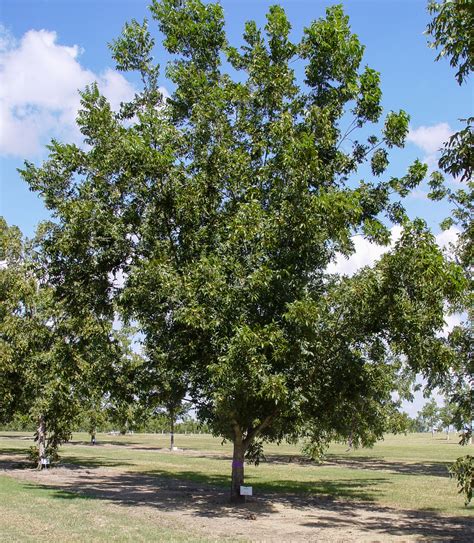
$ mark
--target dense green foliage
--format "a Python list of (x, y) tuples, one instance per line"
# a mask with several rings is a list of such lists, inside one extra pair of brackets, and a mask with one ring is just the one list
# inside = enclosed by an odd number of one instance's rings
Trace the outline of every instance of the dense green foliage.
[(431, 0), (428, 4), (428, 11), (433, 17), (427, 28), (426, 32), (431, 38), (430, 47), (440, 50), (435, 60), (439, 60), (444, 57), (448, 58), (451, 66), (457, 69), (455, 76), (458, 83), (461, 84), (466, 81), (474, 67), (474, 39), (472, 30), (474, 26), (474, 12), (471, 0), (449, 0), (435, 1)]
[(451, 475), (456, 478), (460, 493), (464, 494), (465, 498), (465, 504), (468, 505), (472, 498), (474, 483), (474, 457), (467, 455), (466, 456), (460, 457), (451, 465), (450, 470)]
[(425, 404), (419, 412), (417, 417), (419, 422), (421, 426), (422, 431), (429, 431), (434, 432), (438, 425), (440, 421), (440, 414), (439, 409), (435, 400), (431, 399), (430, 401)]
[[(104, 398), (105, 393), (110, 403), (112, 392), (122, 399), (126, 397), (121, 383), (130, 377), (128, 360), (136, 357), (111, 328), (111, 322), (79, 307), (72, 310), (57, 297), (49, 281), (48, 266), (43, 253), (37, 252), (38, 240), (25, 241), (17, 227), (9, 227), (2, 216), (0, 220), (1, 265), (0, 272), (0, 422), (5, 424), (13, 420), (26, 426), (34, 424), (41, 457), (55, 458), (59, 444), (68, 440), (78, 415), (91, 408), (95, 398)], [(32, 456), (37, 457), (39, 451), (35, 450)]]
[(50, 436), (46, 444), (46, 452), (52, 455), (58, 444), (68, 439), (71, 429), (71, 423), (84, 392), (81, 376), (89, 356), (99, 361), (103, 358), (100, 350), (102, 331), (92, 316), (88, 320), (84, 313), (77, 312), (75, 316), (64, 311), (61, 303), (54, 299), (52, 290), (48, 285), (32, 250), (24, 243), (18, 228), (8, 226), (2, 217), (0, 227), (3, 266), (0, 272), (0, 285), (2, 313), (0, 323), (1, 354), (0, 359), (1, 399), (0, 412), (3, 423), (10, 420), (14, 413), (28, 414), (29, 419), (36, 421), (43, 417)]
[[(401, 179), (386, 176), (392, 147), (403, 147), (410, 119), (404, 111), (382, 114), (379, 72), (361, 65), (364, 51), (340, 5), (327, 9), (326, 17), (309, 24), (298, 43), (290, 40), (291, 26), (282, 8), (271, 6), (264, 30), (251, 21), (246, 24), (241, 49), (227, 43), (222, 6), (197, 0), (152, 2), (151, 13), (164, 37), (162, 44), (171, 57), (165, 72), (175, 88), (169, 101), (159, 93), (159, 67), (153, 63), (152, 52), (155, 42), (146, 23), (130, 22), (110, 47), (118, 70), (139, 71), (144, 87), (115, 113), (94, 84), (83, 91), (78, 123), (87, 147), (51, 142), (49, 159), (39, 168), (28, 162), (22, 173), (32, 189), (40, 193), (53, 216), (42, 246), (49, 259), (49, 278), (61, 303), (110, 319), (116, 310), (126, 319), (136, 321), (143, 335), (146, 359), (140, 382), (151, 398), (190, 395), (199, 418), (216, 434), (233, 441), (235, 486), (243, 480), (243, 454), (261, 450), (260, 442), (306, 437), (316, 453), (332, 438), (353, 439), (355, 444), (369, 444), (381, 436), (395, 408), (391, 393), (417, 372), (429, 378), (447, 373), (453, 356), (440, 335), (445, 303), (455, 303), (464, 281), (457, 265), (446, 261), (422, 221), (409, 221), (399, 200), (423, 180), (427, 167), (416, 160)], [(389, 221), (405, 226), (398, 244), (372, 269), (365, 269), (351, 278), (327, 274), (327, 266), (340, 254), (348, 256), (355, 250), (351, 237), (358, 232), (375, 243), (389, 243)], [(366, 163), (372, 169), (368, 180), (359, 180), (358, 170)]]
[[(453, 419), (456, 426), (464, 429), (461, 441), (462, 445), (472, 442), (474, 411), (474, 340), (472, 323), (473, 307), (472, 272), (474, 237), (473, 215), (474, 209), (474, 184), (472, 177), (474, 162), (474, 118), (463, 119), (467, 126), (454, 134), (445, 145), (439, 161), (439, 167), (443, 172), (465, 184), (456, 190), (449, 189), (443, 182), (443, 176), (438, 172), (432, 173), (430, 197), (435, 200), (446, 198), (454, 205), (452, 215), (443, 222), (442, 227), (447, 228), (454, 224), (459, 228), (460, 232), (457, 242), (453, 248), (456, 260), (462, 265), (466, 279), (466, 291), (463, 304), (457, 308), (465, 311), (467, 318), (465, 322), (455, 328), (449, 335), (448, 341), (450, 346), (456, 354), (455, 363), (450, 373), (439, 380), (439, 384), (449, 399), (453, 407)], [(441, 3), (431, 2), (428, 7), (430, 13), (435, 15), (426, 31), (433, 39), (432, 46), (442, 49), (436, 60), (445, 55), (449, 57), (451, 66), (458, 68), (456, 79), (460, 85), (466, 82), (474, 67), (474, 53), (473, 38), (474, 12), (472, 2), (463, 0), (451, 2), (446, 0)], [(450, 472), (457, 478), (460, 492), (464, 492), (467, 504), (472, 498), (473, 468), (473, 458), (468, 455), (457, 459)]]
[[(456, 260), (462, 265), (466, 281), (466, 290), (462, 305), (454, 309), (466, 311), (467, 320), (463, 325), (455, 327), (449, 336), (449, 344), (456, 354), (456, 364), (449, 376), (445, 376), (440, 382), (454, 406), (454, 416), (458, 426), (464, 426), (468, 434), (472, 432), (471, 424), (474, 417), (474, 360), (472, 356), (474, 341), (472, 330), (472, 272), (474, 229), (472, 220), (474, 209), (474, 183), (472, 179), (474, 160), (474, 144), (473, 117), (464, 120), (467, 126), (454, 134), (442, 149), (439, 167), (443, 172), (461, 182), (461, 187), (456, 190), (450, 189), (446, 184), (441, 173), (433, 172), (431, 182), (431, 198), (435, 200), (446, 198), (454, 205), (451, 216), (441, 223), (444, 229), (454, 225), (461, 231), (453, 250)], [(456, 79), (460, 85), (466, 82), (472, 71), (474, 64), (473, 32), (474, 14), (472, 3), (461, 0), (454, 2), (445, 1), (441, 3), (431, 2), (428, 7), (430, 13), (435, 15), (426, 31), (433, 39), (432, 46), (442, 49), (436, 60), (446, 55), (450, 60), (451, 65), (458, 68)]]

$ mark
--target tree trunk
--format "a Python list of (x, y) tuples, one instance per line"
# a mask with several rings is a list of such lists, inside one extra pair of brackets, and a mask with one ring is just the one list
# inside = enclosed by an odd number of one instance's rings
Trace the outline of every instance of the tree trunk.
[(175, 425), (174, 416), (174, 412), (171, 408), (170, 413), (170, 450), (173, 451), (174, 449), (174, 423)]
[(232, 468), (231, 497), (231, 503), (241, 503), (245, 502), (245, 496), (240, 495), (240, 488), (244, 483), (244, 462), (245, 448), (241, 435), (236, 435), (234, 441)]
[(45, 419), (43, 415), (39, 417), (37, 433), (38, 437), (38, 462), (37, 469), (42, 470), (47, 465), (45, 464), (46, 458), (46, 423)]

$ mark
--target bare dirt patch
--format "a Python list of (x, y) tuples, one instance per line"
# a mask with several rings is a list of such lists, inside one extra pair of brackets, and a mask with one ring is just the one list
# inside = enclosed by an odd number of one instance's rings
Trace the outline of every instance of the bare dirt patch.
[(159, 519), (164, 525), (185, 528), (189, 533), (219, 540), (232, 539), (265, 542), (412, 542), (416, 541), (471, 542), (474, 531), (474, 518), (441, 516), (435, 513), (392, 509), (374, 504), (294, 495), (270, 494), (251, 498), (246, 504), (237, 507), (229, 505), (227, 492), (221, 488), (184, 480), (124, 471), (116, 468), (86, 468), (75, 465), (65, 465), (41, 472), (23, 467), (21, 456), (3, 456), (1, 473), (20, 479), (57, 490), (59, 498), (61, 493), (72, 492), (106, 500), (115, 506), (126, 508), (128, 514), (138, 517)]

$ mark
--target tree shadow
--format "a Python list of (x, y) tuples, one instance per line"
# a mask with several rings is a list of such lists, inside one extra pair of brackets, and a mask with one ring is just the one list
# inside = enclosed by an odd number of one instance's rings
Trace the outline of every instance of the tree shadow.
[[(376, 504), (370, 490), (371, 486), (379, 483), (384, 479), (316, 481), (309, 483), (296, 483), (292, 481), (278, 481), (276, 485), (271, 484), (254, 486), (259, 496), (254, 496), (246, 503), (238, 506), (230, 505), (228, 492), (229, 478), (221, 475), (206, 475), (190, 470), (181, 471), (172, 475), (160, 470), (142, 473), (107, 472), (103, 470), (84, 471), (75, 474), (58, 485), (43, 478), (41, 486), (55, 490), (53, 498), (67, 500), (79, 495), (86, 498), (103, 499), (128, 507), (144, 507), (155, 508), (161, 512), (184, 513), (201, 518), (207, 518), (212, 522), (228, 518), (234, 520), (247, 520), (250, 513), (258, 518), (277, 519), (283, 505), (301, 513), (294, 521), (291, 530), (320, 530), (326, 528), (364, 531), (368, 537), (399, 536), (412, 537), (417, 536), (433, 541), (472, 541), (471, 535), (474, 528), (474, 519), (467, 517), (442, 516), (432, 511), (396, 510)], [(278, 492), (282, 488), (291, 488), (300, 493)], [(330, 497), (325, 493), (337, 495), (337, 499)], [(283, 532), (281, 540), (286, 540)]]
[[(474, 530), (474, 519), (469, 517), (453, 516), (442, 516), (433, 511), (393, 510), (385, 507), (372, 505), (364, 507), (365, 511), (364, 520), (359, 519), (359, 515), (348, 514), (348, 510), (344, 509), (344, 514), (339, 516), (319, 514), (309, 515), (313, 518), (302, 525), (319, 530), (326, 528), (331, 529), (338, 529), (346, 533), (356, 529), (361, 529), (368, 534), (374, 533), (374, 541), (383, 540), (383, 536), (414, 537), (428, 541), (462, 543), (469, 543), (473, 541), (472, 534)], [(324, 505), (320, 504), (318, 509), (324, 509)], [(332, 508), (327, 512), (332, 513), (334, 509)]]
[(33, 466), (32, 462), (28, 460), (27, 456), (27, 452), (24, 447), (8, 447), (10, 448), (3, 447), (0, 451), (0, 470), (12, 470), (30, 468)]
[[(264, 492), (278, 499), (287, 494), (297, 494), (308, 497), (313, 496), (323, 496), (330, 501), (335, 496), (369, 502), (376, 500), (376, 487), (382, 483), (390, 484), (389, 479), (380, 477), (364, 478), (345, 478), (338, 480), (319, 480), (315, 474), (315, 480), (305, 481), (300, 481), (278, 478), (270, 482), (259, 481), (257, 477), (247, 474), (246, 483), (253, 485), (255, 492), (260, 493)], [(159, 469), (155, 469), (140, 473), (172, 481), (183, 480), (186, 484), (190, 482), (228, 489), (229, 485), (229, 476), (224, 475), (204, 473), (193, 470), (185, 470), (169, 472)]]
[(0, 457), (10, 455), (27, 454), (27, 451), (24, 446), (18, 447), (2, 447), (0, 450)]
[[(401, 474), (413, 475), (430, 476), (449, 477), (449, 462), (437, 461), (433, 461), (420, 463), (386, 460), (382, 458), (374, 456), (356, 456), (352, 457), (341, 454), (328, 454), (323, 462), (318, 462), (301, 454), (287, 454), (266, 454), (260, 463), (265, 464), (287, 465), (291, 464), (324, 468), (333, 465), (350, 469), (360, 469), (372, 471), (388, 471)], [(194, 456), (195, 458), (210, 459), (227, 460), (231, 459), (231, 455), (208, 453)]]
[[(97, 455), (92, 458), (79, 457), (68, 454), (65, 458), (61, 457), (59, 462), (55, 462), (52, 467), (56, 468), (59, 467), (72, 470), (80, 470), (84, 468), (93, 468), (124, 467), (133, 464), (124, 460), (117, 460)], [(0, 450), (0, 470), (22, 470), (30, 468), (35, 469), (33, 464), (27, 457), (28, 451), (23, 447), (17, 447), (5, 448), (5, 447)]]
[(74, 447), (91, 447), (93, 448), (108, 447), (127, 448), (132, 449), (136, 447), (137, 443), (132, 441), (116, 442), (112, 440), (96, 440), (96, 444), (92, 444), (89, 440), (75, 440), (67, 442), (67, 446)]
[(448, 467), (450, 463), (441, 461), (432, 461), (420, 463), (418, 462), (399, 462), (372, 456), (359, 456), (349, 457), (345, 455), (328, 454), (326, 465), (332, 464), (353, 469), (358, 469), (384, 471), (390, 471), (396, 473), (412, 475), (430, 476), (449, 477)]
[(111, 459), (107, 457), (97, 455), (92, 458), (77, 457), (72, 455), (68, 454), (61, 463), (61, 466), (74, 469), (91, 468), (123, 467), (133, 465), (133, 463), (125, 460)]
[(26, 436), (24, 433), (17, 435), (4, 434), (0, 434), (0, 439), (5, 439), (20, 440), (25, 441), (25, 440), (29, 441), (33, 441), (34, 439), (34, 435), (33, 437), (34, 432), (32, 432), (31, 435)]

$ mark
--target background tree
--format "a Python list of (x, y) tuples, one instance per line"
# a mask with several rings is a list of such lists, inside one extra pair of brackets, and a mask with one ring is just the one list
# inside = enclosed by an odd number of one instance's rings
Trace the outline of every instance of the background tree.
[[(270, 7), (264, 30), (248, 21), (240, 50), (227, 43), (222, 6), (197, 0), (152, 2), (151, 12), (164, 36), (163, 46), (172, 57), (166, 72), (175, 90), (165, 103), (158, 88), (159, 66), (153, 65), (152, 52), (155, 43), (146, 23), (130, 22), (110, 48), (119, 70), (140, 72), (144, 88), (116, 114), (94, 84), (84, 90), (78, 120), (87, 148), (51, 142), (49, 159), (39, 168), (27, 162), (22, 173), (31, 188), (41, 193), (54, 218), (43, 246), (50, 259), (50, 277), (63, 304), (84, 307), (105, 319), (119, 306), (125, 319), (138, 321), (150, 363), (150, 390), (157, 375), (168, 375), (183, 382), (199, 417), (215, 433), (233, 442), (231, 499), (239, 501), (246, 453), (256, 460), (265, 441), (295, 440), (302, 435), (319, 451), (334, 436), (368, 445), (383, 433), (392, 394), (404, 373), (422, 372), (426, 375), (448, 371), (450, 353), (435, 333), (442, 328), (444, 302), (455, 300), (462, 282), (455, 264), (446, 263), (422, 222), (409, 223), (399, 200), (423, 180), (427, 168), (417, 160), (402, 178), (385, 177), (391, 148), (404, 146), (409, 117), (404, 111), (387, 113), (380, 133), (366, 136), (382, 116), (379, 74), (371, 68), (360, 69), (364, 50), (340, 6), (327, 9), (326, 17), (310, 24), (296, 44), (289, 39), (291, 26), (280, 6)], [(352, 278), (340, 278), (325, 271), (338, 252), (348, 256), (355, 250), (350, 236), (358, 232), (374, 242), (389, 243), (388, 220), (403, 224), (406, 229), (398, 245), (373, 269), (365, 269)], [(372, 169), (368, 180), (356, 181), (360, 165), (368, 163)], [(126, 278), (119, 287), (112, 279), (119, 274)]]
[(446, 439), (449, 440), (449, 435), (451, 423), (452, 425), (454, 421), (455, 406), (448, 403), (444, 403), (446, 404), (439, 409), (439, 419), (442, 426), (446, 432)]
[(163, 415), (166, 421), (165, 425), (170, 434), (170, 451), (177, 450), (175, 446), (175, 434), (176, 424), (179, 419), (185, 419), (188, 412), (189, 412), (190, 408), (189, 404), (169, 398), (162, 407), (159, 407), (153, 410), (154, 415)]
[(433, 437), (436, 430), (440, 421), (440, 411), (436, 402), (433, 398), (427, 402), (419, 412), (418, 415), (421, 422), (422, 420), (423, 428), (427, 431), (431, 431)]
[(107, 423), (107, 414), (101, 398), (97, 397), (89, 400), (87, 407), (83, 408), (77, 418), (76, 427), (90, 434), (90, 443), (95, 446), (96, 442), (96, 434), (104, 428)]
[(70, 438), (75, 419), (81, 409), (82, 400), (87, 394), (91, 381), (86, 377), (91, 371), (100, 383), (100, 376), (109, 365), (110, 356), (109, 339), (110, 323), (78, 308), (73, 312), (68, 312), (63, 304), (55, 298), (53, 289), (49, 283), (42, 256), (35, 251), (35, 243), (24, 241), (18, 228), (8, 226), (2, 216), (0, 222), (1, 260), (3, 264), (0, 270), (0, 297), (1, 301), (0, 326), (0, 383), (2, 394), (0, 413), (4, 423), (21, 414), (37, 424), (35, 438), (37, 445), (32, 454), (37, 461), (39, 470), (56, 457), (59, 445)]
[[(466, 126), (454, 134), (444, 146), (438, 165), (441, 170), (461, 183), (461, 188), (454, 190), (447, 186), (441, 173), (433, 172), (431, 179), (431, 198), (435, 200), (447, 199), (453, 206), (451, 216), (445, 219), (441, 226), (446, 229), (454, 224), (461, 230), (454, 248), (455, 258), (462, 265), (467, 282), (464, 303), (453, 308), (454, 311), (465, 312), (467, 319), (461, 326), (457, 326), (449, 335), (448, 341), (456, 356), (456, 365), (452, 372), (439, 382), (439, 386), (445, 391), (449, 400), (455, 407), (455, 425), (464, 428), (461, 440), (462, 445), (472, 443), (472, 422), (474, 418), (474, 359), (472, 355), (474, 348), (474, 341), (472, 324), (473, 308), (472, 272), (474, 229), (473, 225), (474, 199), (473, 191), (474, 185), (472, 178), (474, 163), (474, 117), (462, 119)], [(444, 56), (449, 57), (450, 64), (457, 69), (455, 76), (459, 85), (465, 84), (474, 67), (474, 48), (473, 37), (474, 13), (472, 2), (465, 0), (450, 2), (446, 1), (440, 2), (429, 2), (428, 11), (434, 16), (427, 28), (427, 33), (433, 40), (430, 45), (440, 50), (436, 60)], [(460, 489), (466, 495), (466, 503), (470, 501), (472, 495), (474, 460), (471, 455), (458, 459), (452, 468), (453, 475), (457, 476)]]
[(409, 416), (406, 412), (396, 409), (393, 413), (389, 419), (387, 429), (386, 431), (394, 434), (412, 432), (410, 433), (417, 432), (416, 421)]

